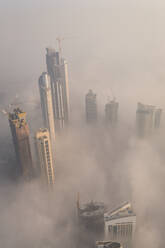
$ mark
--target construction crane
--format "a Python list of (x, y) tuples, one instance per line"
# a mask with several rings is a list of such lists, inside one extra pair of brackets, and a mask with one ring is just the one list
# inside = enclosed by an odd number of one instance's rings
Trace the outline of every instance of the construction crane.
[(4, 114), (4, 115), (8, 115), (10, 113), (8, 112), (4, 109), (0, 109), (0, 112)]
[[(0, 112), (5, 115), (9, 115), (11, 108), (17, 109), (17, 107), (18, 109), (20, 105), (27, 104), (32, 104), (36, 106), (37, 102), (33, 101), (29, 101), (25, 102), (17, 101), (14, 100), (11, 104), (10, 102), (6, 108), (2, 107), (4, 108), (0, 108)], [(16, 96), (16, 99), (18, 99), (18, 96)], [(44, 90), (46, 90), (45, 88)]]

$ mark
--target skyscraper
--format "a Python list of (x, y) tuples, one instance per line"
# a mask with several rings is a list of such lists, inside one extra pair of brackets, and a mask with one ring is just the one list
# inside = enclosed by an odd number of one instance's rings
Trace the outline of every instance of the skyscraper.
[(13, 140), (16, 156), (18, 167), (17, 165), (17, 170), (19, 175), (23, 175), (24, 179), (30, 179), (33, 175), (33, 168), (31, 152), (29, 138), (29, 130), (28, 125), (26, 121), (26, 113), (17, 108), (18, 109), (14, 109), (13, 113), (9, 113), (9, 122), (11, 130)]
[(46, 58), (47, 70), (50, 76), (51, 80), (51, 86), (52, 94), (53, 106), (55, 121), (55, 126), (56, 130), (59, 130), (69, 123), (69, 94), (68, 77), (68, 73), (67, 64), (66, 60), (62, 58), (60, 52), (57, 52), (53, 49), (47, 48), (46, 51), (47, 51)]
[(95, 95), (91, 89), (90, 89), (88, 93), (87, 93), (85, 98), (86, 114), (86, 119), (88, 123), (96, 123), (97, 119), (97, 104), (96, 93)]
[(105, 225), (105, 240), (109, 240), (121, 243), (123, 247), (124, 248), (132, 248), (132, 245), (136, 229), (136, 215), (133, 210), (132, 207), (131, 203), (127, 202), (113, 210), (105, 213), (104, 215)]
[(159, 128), (160, 124), (162, 110), (160, 109), (156, 109), (156, 107), (151, 105), (145, 105), (141, 103), (138, 103), (137, 107), (136, 116), (136, 122), (137, 134), (138, 136), (143, 138), (148, 136), (152, 133), (154, 129)]
[(94, 202), (92, 201), (86, 204), (80, 204), (79, 200), (79, 198), (77, 202), (78, 222), (78, 227), (79, 232), (78, 239), (80, 243), (82, 246), (80, 247), (94, 247), (95, 242), (98, 240), (103, 240), (104, 236), (104, 215), (106, 207), (105, 207), (104, 203), (100, 202)]
[(43, 117), (44, 127), (48, 129), (50, 133), (52, 148), (54, 151), (55, 141), (55, 127), (54, 116), (52, 100), (51, 89), (50, 76), (47, 74), (49, 73), (43, 72), (39, 79), (40, 101), (41, 100), (42, 115)]
[(40, 172), (41, 176), (43, 182), (48, 184), (49, 185), (53, 185), (54, 183), (54, 171), (52, 155), (52, 149), (50, 140), (49, 131), (46, 129), (40, 129), (36, 134), (36, 144), (38, 156), (40, 168)]
[(115, 127), (117, 123), (118, 117), (118, 109), (119, 105), (118, 102), (115, 101), (115, 99), (109, 102), (105, 105), (105, 114), (106, 124), (108, 124), (109, 126), (109, 124), (113, 127)]

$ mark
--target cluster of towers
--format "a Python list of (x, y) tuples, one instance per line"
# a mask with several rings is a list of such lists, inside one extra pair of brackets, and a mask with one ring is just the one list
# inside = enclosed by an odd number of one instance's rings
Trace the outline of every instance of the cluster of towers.
[[(39, 79), (38, 85), (39, 85), (40, 98), (43, 123), (43, 127), (38, 130), (35, 135), (35, 144), (37, 152), (38, 164), (41, 177), (48, 185), (53, 185), (55, 176), (55, 157), (56, 137), (56, 133), (60, 133), (69, 123), (69, 99), (68, 76), (67, 61), (61, 56), (61, 52), (48, 48), (46, 50), (46, 58), (47, 72), (43, 72)], [(22, 175), (24, 178), (29, 180), (35, 173), (35, 169), (33, 165), (29, 137), (29, 130), (26, 118), (26, 113), (16, 107), (12, 113), (8, 113), (9, 120), (17, 161), (17, 168), (18, 174)], [(150, 105), (145, 105), (138, 102), (136, 114), (136, 127), (138, 136), (143, 138), (149, 136), (154, 130), (159, 128), (161, 119), (162, 110)], [(97, 95), (91, 90), (85, 95), (86, 119), (87, 123), (93, 124), (97, 122), (98, 118), (97, 101)], [(114, 98), (105, 105), (105, 123), (109, 126), (114, 127), (117, 125), (119, 104)]]
[(96, 202), (92, 201), (86, 204), (80, 204), (79, 196), (78, 194), (77, 204), (78, 226), (79, 230), (78, 235), (78, 242), (82, 245), (79, 247), (95, 247), (95, 243), (97, 248), (108, 248), (112, 247), (116, 248), (119, 247), (128, 248), (132, 248), (135, 233), (136, 229), (136, 215), (133, 209), (131, 202), (125, 202), (113, 209), (109, 209), (109, 207), (102, 202)]
[[(55, 153), (55, 133), (60, 133), (63, 129), (63, 128), (67, 126), (69, 122), (69, 96), (68, 77), (68, 73), (67, 64), (66, 60), (61, 57), (61, 53), (53, 49), (47, 48), (46, 51), (46, 58), (47, 72), (43, 72), (39, 79), (39, 86), (42, 115), (44, 129), (39, 130), (36, 135), (36, 143), (40, 144), (41, 143), (45, 143), (40, 141), (41, 137), (44, 139), (43, 136), (44, 136), (49, 147), (49, 149), (43, 151), (42, 146), (37, 146), (38, 153), (39, 163), (41, 167), (41, 174), (46, 175), (47, 183), (52, 185), (54, 182), (54, 175)], [(50, 158), (47, 163), (46, 159), (43, 160), (43, 156), (47, 156), (48, 153)]]
[[(97, 97), (95, 93), (90, 89), (88, 93), (86, 95), (85, 100), (86, 118), (87, 123), (96, 123), (98, 119), (97, 101)], [(118, 118), (118, 110), (119, 106), (118, 102), (114, 101), (116, 100), (114, 99), (110, 101), (105, 105), (105, 118), (106, 124), (109, 124), (114, 127), (115, 126), (116, 126)]]
[(68, 73), (67, 64), (66, 60), (62, 58), (60, 53), (52, 49), (48, 48), (46, 49), (47, 53), (46, 56), (47, 72), (43, 72), (39, 79), (39, 86), (41, 103), (42, 113), (44, 123), (45, 127), (49, 129), (50, 134), (52, 141), (55, 139), (55, 129), (57, 133), (62, 130), (69, 122), (69, 96), (68, 77)]
[[(68, 77), (67, 63), (61, 56), (60, 52), (47, 48), (46, 51), (46, 58), (47, 72), (43, 72), (39, 79), (39, 87), (41, 107), (42, 111), (43, 127), (38, 130), (35, 135), (35, 145), (37, 153), (38, 166), (37, 171), (40, 175), (43, 182), (49, 185), (53, 185), (55, 176), (54, 170), (55, 158), (55, 133), (61, 132), (63, 128), (67, 126), (69, 122), (69, 100)], [(26, 121), (26, 113), (16, 107), (12, 113), (8, 113), (10, 126), (12, 134), (15, 151), (16, 155), (17, 163), (17, 168), (18, 174), (22, 176), (26, 180), (30, 180), (34, 176), (36, 169), (33, 164), (32, 159), (30, 143), (29, 138), (29, 130), (28, 125)]]
[[(136, 119), (136, 132), (138, 137), (141, 138), (149, 137), (154, 131), (160, 127), (162, 111), (162, 109), (156, 107), (151, 105), (147, 105), (140, 103), (137, 104)], [(86, 115), (86, 119), (87, 123), (96, 123), (98, 119), (97, 102), (97, 97), (95, 93), (94, 94), (92, 90), (88, 90), (90, 91), (86, 94), (85, 101)], [(112, 127), (115, 127), (117, 123), (118, 119), (118, 115), (119, 103), (114, 99), (110, 101), (105, 105), (105, 120), (106, 124)]]

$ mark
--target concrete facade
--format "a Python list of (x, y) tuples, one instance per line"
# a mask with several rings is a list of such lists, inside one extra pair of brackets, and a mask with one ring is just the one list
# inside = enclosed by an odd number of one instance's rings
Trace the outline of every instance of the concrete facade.
[(34, 170), (32, 160), (31, 150), (30, 146), (29, 135), (29, 129), (28, 125), (26, 121), (26, 113), (17, 108), (18, 109), (14, 109), (13, 113), (9, 113), (9, 122), (11, 130), (16, 156), (17, 162), (17, 168), (18, 174), (23, 176), (24, 179), (29, 180), (33, 176)]
[(52, 149), (50, 139), (49, 131), (46, 129), (40, 129), (36, 134), (35, 138), (39, 162), (40, 168), (41, 177), (43, 182), (51, 186), (52, 185), (54, 184), (55, 179), (53, 163), (52, 154)]

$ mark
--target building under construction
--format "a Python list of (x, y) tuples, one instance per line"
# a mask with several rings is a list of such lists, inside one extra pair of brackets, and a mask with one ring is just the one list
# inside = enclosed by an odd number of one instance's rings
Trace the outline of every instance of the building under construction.
[(17, 108), (18, 109), (14, 109), (13, 113), (8, 113), (9, 118), (9, 122), (11, 130), (16, 156), (17, 162), (17, 171), (18, 175), (21, 175), (27, 180), (31, 178), (33, 174), (33, 168), (31, 152), (29, 138), (29, 130), (28, 125), (26, 121), (26, 113)]
[(82, 225), (88, 229), (90, 229), (98, 231), (102, 230), (104, 227), (104, 217), (105, 207), (103, 203), (100, 203), (91, 201), (90, 203), (85, 204), (78, 208), (78, 213), (79, 219)]
[(104, 220), (105, 206), (103, 203), (93, 202), (92, 200), (92, 202), (85, 204), (84, 204), (80, 206), (78, 201), (77, 207), (78, 213), (79, 232), (80, 231), (79, 235), (80, 243), (86, 247), (94, 247), (96, 240), (101, 239), (103, 238), (104, 234)]

